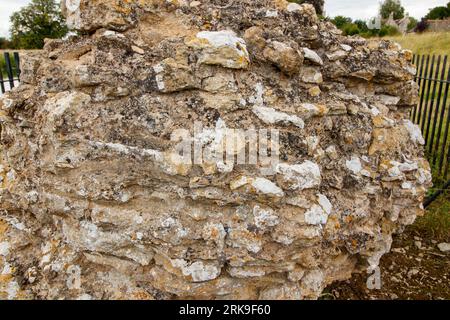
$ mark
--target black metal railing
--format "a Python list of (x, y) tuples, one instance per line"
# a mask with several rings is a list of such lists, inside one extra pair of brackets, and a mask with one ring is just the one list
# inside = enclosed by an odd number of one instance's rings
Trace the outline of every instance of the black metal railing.
[(0, 58), (0, 93), (2, 94), (16, 86), (20, 80), (20, 60), (19, 53), (15, 51), (12, 55), (8, 52), (5, 52)]
[(413, 62), (417, 68), (417, 72), (415, 80), (418, 84), (420, 97), (419, 104), (415, 107), (411, 113), (411, 120), (415, 123), (420, 126), (426, 143), (426, 150), (428, 159), (432, 168), (434, 185), (436, 193), (430, 197), (427, 203), (449, 186), (450, 180), (449, 172), (450, 158), (450, 108), (449, 99), (450, 77), (450, 68), (448, 56), (434, 55), (414, 55)]

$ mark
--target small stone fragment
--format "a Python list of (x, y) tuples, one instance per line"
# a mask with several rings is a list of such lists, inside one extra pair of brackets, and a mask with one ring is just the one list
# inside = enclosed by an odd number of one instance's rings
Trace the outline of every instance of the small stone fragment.
[(295, 165), (279, 164), (276, 169), (277, 172), (280, 176), (280, 180), (286, 185), (288, 189), (293, 190), (301, 190), (308, 189), (316, 187), (320, 185), (321, 179), (321, 174), (319, 166), (315, 163), (310, 161), (305, 161), (304, 163)]
[(438, 244), (438, 247), (441, 252), (450, 252), (450, 243), (442, 243)]
[(321, 57), (314, 51), (308, 48), (303, 48), (304, 56), (304, 58), (318, 65), (323, 65), (323, 61)]
[(237, 36), (233, 31), (227, 30), (221, 31), (204, 31), (197, 33), (196, 37), (187, 43), (187, 45), (200, 51), (199, 63), (211, 65), (219, 65), (226, 68), (239, 69), (244, 69), (249, 66), (250, 60), (245, 41)]
[(132, 47), (131, 47), (133, 51), (137, 53), (142, 55), (143, 53), (144, 55), (145, 51), (143, 49), (133, 45)]
[(300, 118), (294, 115), (289, 115), (285, 113), (279, 112), (272, 108), (259, 106), (255, 106), (253, 109), (253, 113), (264, 122), (268, 124), (274, 124), (278, 123), (285, 124), (292, 124), (296, 126), (301, 129), (305, 128), (304, 127), (304, 121)]
[(285, 73), (290, 75), (298, 73), (303, 63), (303, 57), (298, 51), (283, 43), (277, 41), (273, 41), (268, 44), (264, 50), (263, 55), (266, 59), (276, 65), (279, 69)]
[(302, 80), (303, 81), (306, 83), (320, 84), (323, 83), (323, 78), (322, 73), (315, 68), (309, 67), (303, 67), (302, 70), (301, 74)]

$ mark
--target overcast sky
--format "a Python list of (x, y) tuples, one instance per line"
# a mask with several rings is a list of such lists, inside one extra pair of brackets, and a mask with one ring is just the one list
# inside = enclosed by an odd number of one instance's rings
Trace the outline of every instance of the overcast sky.
[[(367, 19), (376, 15), (379, 7), (380, 0), (325, 0), (326, 6), (326, 15), (331, 16), (342, 15), (354, 18)], [(0, 37), (8, 36), (9, 32), (9, 17), (12, 13), (30, 2), (30, 0), (0, 0)], [(445, 5), (449, 0), (402, 0), (402, 3), (411, 16), (418, 18), (423, 17), (428, 12), (429, 8), (441, 5)]]

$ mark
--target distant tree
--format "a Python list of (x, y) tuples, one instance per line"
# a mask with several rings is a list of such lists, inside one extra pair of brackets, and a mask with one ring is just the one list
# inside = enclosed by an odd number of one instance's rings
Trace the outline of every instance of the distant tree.
[(347, 24), (352, 23), (352, 19), (348, 17), (341, 16), (337, 16), (330, 20), (338, 29), (342, 29), (343, 26)]
[(429, 25), (426, 19), (422, 18), (420, 22), (419, 22), (414, 30), (416, 32), (420, 33), (424, 32), (428, 29)]
[(355, 24), (357, 25), (360, 31), (361, 32), (365, 32), (369, 31), (369, 29), (367, 25), (367, 22), (363, 20), (355, 20), (354, 23)]
[(405, 10), (400, 1), (401, 0), (384, 0), (381, 4), (379, 12), (383, 19), (388, 19), (391, 13), (394, 13), (394, 19), (398, 20), (404, 18), (405, 14)]
[(11, 42), (7, 39), (3, 37), (0, 37), (0, 49), (10, 49), (11, 47)]
[(416, 27), (418, 23), (418, 20), (413, 17), (410, 17), (410, 21), (407, 28), (408, 30), (409, 31), (414, 30)]
[(60, 12), (59, 5), (53, 0), (32, 0), (30, 4), (16, 12), (10, 17), (11, 25), (11, 39), (14, 47), (25, 49), (39, 49), (43, 47), (45, 38), (59, 38), (63, 37), (67, 34), (68, 30), (63, 17)]
[(343, 24), (342, 30), (344, 33), (344, 35), (351, 36), (355, 35), (360, 34), (361, 31), (355, 23), (348, 23), (344, 25)]
[(450, 8), (448, 7), (450, 4), (450, 3), (446, 6), (442, 6), (436, 7), (431, 9), (427, 15), (425, 17), (426, 19), (433, 20), (437, 20), (444, 19), (450, 17)]
[(378, 34), (379, 37), (392, 36), (400, 35), (401, 34), (398, 28), (393, 26), (385, 25), (383, 25)]

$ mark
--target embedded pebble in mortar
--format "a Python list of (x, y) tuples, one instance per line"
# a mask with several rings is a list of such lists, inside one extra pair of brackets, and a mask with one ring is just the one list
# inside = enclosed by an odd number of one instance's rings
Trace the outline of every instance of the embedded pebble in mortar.
[(332, 205), (328, 198), (324, 195), (320, 194), (318, 194), (318, 201), (320, 205), (327, 214), (330, 215), (332, 211)]
[(211, 265), (205, 265), (203, 262), (199, 261), (190, 264), (186, 261), (181, 259), (170, 260), (173, 266), (182, 270), (183, 275), (192, 277), (194, 282), (201, 282), (216, 279), (219, 275), (221, 270), (215, 266)]
[(264, 230), (268, 228), (268, 227), (272, 227), (276, 226), (279, 222), (279, 218), (272, 209), (266, 208), (268, 209), (264, 209), (259, 206), (255, 206), (253, 209), (253, 213), (255, 222), (255, 225), (262, 230)]
[(259, 106), (255, 106), (252, 110), (255, 115), (267, 124), (275, 124), (279, 123), (284, 124), (292, 124), (296, 126), (301, 129), (303, 129), (305, 124), (303, 120), (295, 115), (289, 115), (285, 113), (279, 112), (272, 108)]
[(321, 106), (309, 103), (303, 103), (299, 106), (299, 110), (298, 110), (300, 114), (303, 118), (308, 119), (311, 117), (316, 116), (323, 116), (327, 114), (329, 109), (325, 106)]
[(297, 11), (302, 10), (302, 8), (299, 4), (295, 3), (289, 3), (286, 8), (288, 12), (293, 12)]
[(235, 190), (241, 187), (250, 183), (251, 180), (252, 179), (244, 176), (242, 176), (230, 182), (230, 188), (231, 190)]
[(1, 242), (0, 245), (0, 254), (1, 256), (5, 256), (9, 254), (9, 250), (10, 246), (8, 242)]
[(278, 11), (276, 10), (267, 10), (266, 13), (266, 17), (270, 18), (274, 18), (278, 17)]
[(420, 128), (418, 125), (414, 124), (409, 120), (404, 120), (403, 124), (404, 124), (410, 135), (410, 137), (414, 144), (415, 143), (421, 145), (425, 145), (425, 141), (422, 135), (422, 133)]
[(324, 275), (322, 271), (317, 269), (309, 272), (301, 279), (302, 283), (305, 288), (305, 294), (308, 296), (316, 296), (319, 291), (320, 293), (323, 288), (323, 281)]
[(204, 31), (197, 33), (196, 38), (186, 44), (189, 46), (202, 50), (202, 54), (199, 61), (201, 63), (212, 65), (220, 65), (227, 68), (240, 69), (247, 68), (250, 62), (249, 54), (247, 50), (245, 41), (242, 39), (236, 36), (236, 33), (230, 30), (224, 30), (220, 31)]
[(304, 47), (303, 50), (305, 58), (306, 59), (314, 63), (319, 65), (323, 65), (323, 61), (321, 57), (314, 51), (308, 48)]
[(301, 76), (303, 81), (306, 83), (319, 84), (323, 83), (323, 76), (321, 72), (315, 68), (305, 66), (305, 67), (302, 68)]
[(249, 102), (253, 104), (258, 107), (263, 107), (264, 103), (263, 95), (264, 93), (264, 87), (262, 83), (257, 83), (255, 86), (255, 95), (254, 95), (249, 98)]
[(282, 197), (284, 196), (284, 191), (271, 181), (267, 179), (258, 177), (254, 179), (251, 183), (252, 187), (256, 189), (257, 192), (271, 196)]
[(155, 79), (157, 84), (157, 88), (161, 91), (164, 91), (166, 87), (164, 81), (163, 75), (158, 73), (163, 71), (161, 64), (153, 67), (154, 71), (158, 74), (155, 75)]
[(309, 224), (313, 225), (326, 224), (327, 220), (328, 220), (328, 216), (327, 212), (325, 212), (323, 208), (317, 205), (313, 205), (305, 214), (305, 221)]
[(361, 158), (355, 157), (353, 156), (351, 159), (346, 161), (346, 168), (355, 174), (359, 174), (362, 170), (362, 165), (360, 159)]
[(293, 48), (288, 44), (277, 41), (270, 41), (266, 46), (263, 52), (263, 55), (266, 60), (271, 62), (279, 68), (283, 72), (289, 75), (292, 75), (298, 73), (303, 64), (304, 58), (300, 51)]
[(265, 275), (265, 272), (262, 270), (254, 270), (256, 271), (250, 270), (242, 270), (238, 268), (234, 268), (234, 267), (229, 270), (230, 275), (234, 277), (241, 278), (247, 278), (256, 277), (260, 277)]
[(321, 174), (319, 166), (315, 163), (310, 161), (305, 161), (304, 163), (295, 165), (283, 164), (278, 164), (276, 168), (277, 173), (281, 175), (283, 180), (288, 186), (289, 190), (300, 190), (313, 188), (319, 186), (321, 182)]

